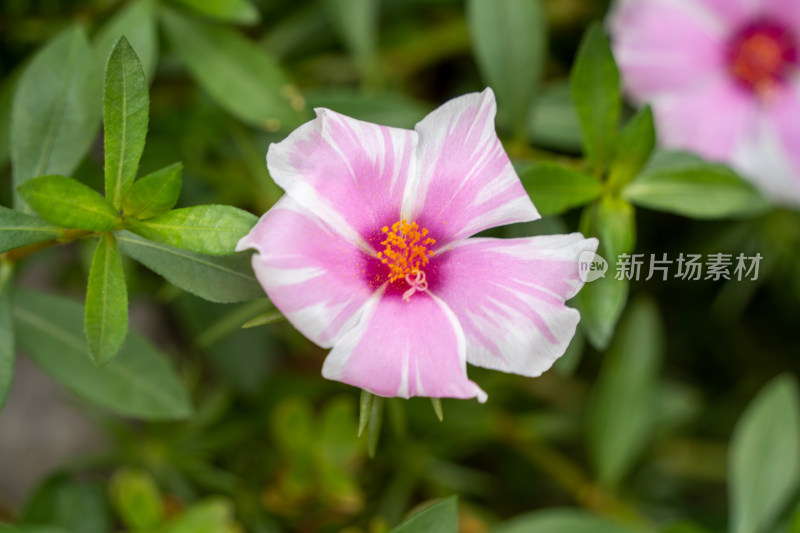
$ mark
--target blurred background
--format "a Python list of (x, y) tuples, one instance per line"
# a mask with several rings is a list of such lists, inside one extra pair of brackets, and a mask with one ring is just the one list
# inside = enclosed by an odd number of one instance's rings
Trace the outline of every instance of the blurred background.
[[(639, 530), (686, 532), (725, 531), (729, 515), (728, 470), (731, 436), (747, 405), (776, 375), (786, 385), (800, 369), (798, 328), (800, 292), (800, 216), (784, 210), (744, 220), (700, 221), (640, 209), (637, 213), (637, 253), (762, 253), (758, 281), (639, 281), (632, 284), (626, 310), (608, 349), (597, 350), (578, 332), (566, 355), (544, 377), (533, 379), (470, 368), (470, 377), (489, 393), (488, 404), (444, 399), (441, 423), (427, 399), (387, 400), (374, 459), (367, 456), (367, 434), (358, 439), (359, 390), (320, 377), (324, 353), (284, 321), (243, 330), (241, 324), (271, 308), (265, 299), (238, 304), (212, 304), (177, 288), (135, 262), (125, 262), (133, 326), (171, 357), (190, 390), (196, 413), (186, 421), (157, 423), (121, 419), (66, 391), (21, 356), (7, 404), (0, 414), (0, 522), (55, 523), (81, 533), (133, 530), (118, 491), (135, 491), (169, 517), (199, 505), (219, 505), (219, 528), (186, 531), (307, 532), (387, 532), (423, 502), (458, 494), (461, 532), (486, 532), (523, 513), (566, 508)], [(261, 216), (281, 195), (265, 167), (265, 152), (320, 105), (368, 121), (409, 128), (443, 101), (487, 86), (463, 0), (216, 0), (2, 0), (0, 16), (0, 205), (11, 205), (8, 121), (16, 80), (37, 49), (74, 23), (84, 27), (99, 57), (106, 57), (117, 35), (124, 31), (138, 52), (151, 83), (150, 125), (140, 175), (182, 160), (185, 184), (179, 205), (231, 204)], [(541, 82), (523, 126), (500, 102), (498, 132), (518, 168), (542, 159), (581, 165), (581, 136), (569, 93), (567, 78), (584, 29), (604, 17), (609, 2), (590, 0), (544, 0), (533, 33), (544, 43)], [(84, 242), (32, 255), (19, 269), (20, 285), (82, 299), (92, 251)], [(242, 87), (262, 82), (262, 76), (273, 76), (300, 116), (295, 122), (261, 118), (255, 104), (239, 99)], [(490, 231), (506, 237), (577, 231), (579, 211), (532, 223)], [(104, 179), (101, 136), (73, 176), (99, 190)], [(793, 510), (798, 503), (795, 484), (765, 531), (800, 532)], [(278, 69), (274, 75), (248, 71), (264, 64), (254, 54)]]

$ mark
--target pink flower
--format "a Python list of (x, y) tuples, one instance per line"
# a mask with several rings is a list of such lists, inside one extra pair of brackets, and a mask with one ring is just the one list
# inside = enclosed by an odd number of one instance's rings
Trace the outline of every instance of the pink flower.
[(611, 19), (615, 53), (629, 93), (635, 100), (651, 102), (655, 113), (662, 145), (694, 151), (709, 158), (729, 163), (751, 177), (764, 193), (781, 203), (800, 204), (800, 53), (800, 0), (629, 0), (622, 3)]
[(565, 351), (579, 321), (579, 313), (563, 304), (583, 286), (578, 276), (579, 253), (597, 248), (597, 241), (577, 234), (513, 239), (467, 238), (481, 231), (499, 225), (535, 220), (539, 217), (494, 131), (496, 104), (490, 89), (456, 98), (431, 113), (411, 131), (366, 123), (323, 109), (317, 109), (317, 118), (296, 129), (285, 141), (270, 146), (266, 161), (272, 177), (287, 193), (238, 244), (239, 251), (254, 247), (253, 270), (271, 300), (296, 328), (321, 347), (332, 348), (322, 369), (323, 377), (347, 383), (382, 396), (418, 396), (486, 399), (486, 394), (466, 376), (466, 363), (537, 377)]

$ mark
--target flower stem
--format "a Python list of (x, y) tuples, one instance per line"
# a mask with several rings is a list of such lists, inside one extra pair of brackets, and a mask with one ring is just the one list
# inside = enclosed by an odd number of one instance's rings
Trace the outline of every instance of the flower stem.
[(655, 529), (652, 522), (637, 510), (619, 499), (613, 494), (591, 480), (582, 469), (561, 452), (539, 439), (521, 437), (510, 419), (501, 432), (507, 445), (547, 475), (573, 496), (580, 505), (594, 512), (613, 518), (622, 522)]
[(0, 254), (0, 263), (15, 263), (37, 252), (53, 247), (69, 243), (81, 238), (95, 234), (95, 232), (84, 230), (66, 229), (61, 237), (17, 248), (4, 253)]

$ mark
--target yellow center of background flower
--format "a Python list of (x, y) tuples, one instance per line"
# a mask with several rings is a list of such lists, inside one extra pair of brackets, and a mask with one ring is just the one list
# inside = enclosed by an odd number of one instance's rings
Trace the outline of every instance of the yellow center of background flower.
[(429, 258), (433, 256), (434, 252), (428, 249), (437, 241), (427, 236), (429, 232), (426, 228), (420, 228), (416, 222), (410, 223), (406, 220), (399, 220), (390, 227), (386, 226), (382, 228), (385, 238), (381, 243), (385, 248), (377, 254), (379, 259), (390, 268), (390, 274), (389, 281), (391, 282), (411, 276), (423, 271), (423, 267), (428, 264)]

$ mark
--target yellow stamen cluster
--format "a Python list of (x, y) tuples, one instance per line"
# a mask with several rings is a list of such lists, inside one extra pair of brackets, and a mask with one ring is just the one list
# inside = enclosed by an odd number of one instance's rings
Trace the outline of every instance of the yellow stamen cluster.
[(428, 264), (429, 260), (435, 253), (427, 248), (435, 243), (435, 240), (427, 236), (429, 232), (426, 228), (420, 228), (416, 222), (409, 223), (406, 219), (394, 223), (391, 227), (385, 226), (381, 229), (386, 236), (380, 245), (385, 246), (384, 250), (377, 254), (381, 261), (390, 268), (390, 282), (421, 272), (423, 267)]

